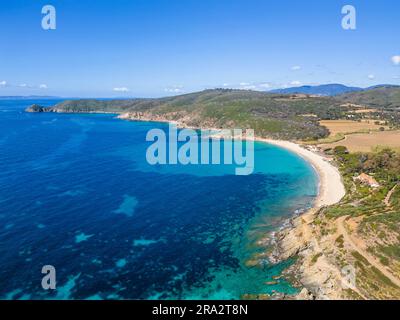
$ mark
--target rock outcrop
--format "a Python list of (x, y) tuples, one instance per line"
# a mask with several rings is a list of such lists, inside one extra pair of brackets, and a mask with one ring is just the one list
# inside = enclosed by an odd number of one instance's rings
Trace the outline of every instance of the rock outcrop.
[(24, 111), (28, 112), (35, 113), (45, 112), (46, 110), (46, 108), (37, 104), (33, 104), (33, 105), (29, 107)]

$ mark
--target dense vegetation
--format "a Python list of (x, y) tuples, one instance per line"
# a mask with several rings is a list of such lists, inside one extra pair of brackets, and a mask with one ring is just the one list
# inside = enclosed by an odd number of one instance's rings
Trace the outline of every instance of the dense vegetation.
[(370, 107), (379, 109), (392, 110), (396, 110), (400, 108), (400, 86), (379, 86), (366, 91), (361, 91), (348, 93), (338, 96), (337, 99), (344, 102), (362, 105)]
[[(332, 151), (339, 166), (347, 191), (346, 198), (339, 204), (330, 208), (327, 213), (332, 216), (351, 215), (351, 216), (372, 215), (387, 209), (393, 209), (393, 206), (387, 207), (384, 200), (390, 190), (400, 183), (400, 155), (391, 149), (385, 149), (375, 153), (349, 153), (345, 147), (337, 147)], [(376, 188), (372, 188), (368, 185), (354, 179), (362, 173), (367, 174), (372, 177), (379, 183), (380, 187)], [(393, 205), (397, 195), (393, 194), (390, 200)], [(400, 213), (400, 205), (398, 209)]]
[(367, 115), (355, 112), (360, 106), (350, 107), (348, 103), (376, 109), (374, 113), (367, 114), (375, 119), (383, 120), (395, 128), (400, 122), (400, 87), (390, 86), (381, 86), (368, 90), (353, 92), (334, 97), (322, 96), (312, 96), (304, 94), (291, 94), (269, 93), (243, 90), (221, 89), (210, 90), (171, 97), (155, 99), (86, 100), (68, 100), (60, 103), (50, 108), (31, 107), (28, 111), (35, 112), (48, 111), (61, 112), (94, 112), (127, 113), (132, 114), (132, 118), (162, 120), (175, 120), (194, 127), (206, 127), (254, 129), (259, 136), (282, 139), (313, 140), (327, 137), (329, 133), (327, 129), (319, 125), (319, 120), (353, 119), (358, 121)]
[[(332, 152), (340, 167), (347, 191), (346, 197), (337, 205), (324, 209), (319, 222), (325, 232), (336, 232), (334, 219), (345, 216), (352, 220), (354, 224), (357, 220), (358, 227), (352, 232), (355, 237), (365, 242), (367, 251), (382, 265), (388, 268), (392, 274), (400, 275), (400, 159), (400, 155), (392, 150), (386, 149), (373, 153), (350, 153), (343, 147), (336, 147)], [(343, 255), (336, 255), (340, 265), (346, 265), (350, 263), (357, 268), (357, 284), (370, 298), (383, 299), (399, 298), (400, 289), (389, 279), (357, 252), (353, 250), (346, 251), (343, 245), (343, 236), (336, 239), (337, 250)], [(360, 173), (364, 173), (375, 179), (380, 184), (377, 188), (355, 179)]]
[[(51, 108), (43, 108), (42, 111), (67, 112), (101, 112), (124, 113), (140, 113), (148, 118), (174, 120), (186, 119), (184, 124), (200, 127), (247, 128), (254, 129), (257, 135), (285, 139), (314, 139), (324, 137), (328, 135), (327, 129), (319, 125), (318, 119), (339, 119), (343, 114), (344, 110), (336, 100), (326, 97), (311, 97), (307, 96), (271, 94), (251, 91), (218, 89), (159, 99), (102, 100), (70, 100), (62, 102)], [(29, 111), (38, 112), (37, 107), (34, 111), (31, 107)]]
[[(337, 100), (343, 102), (366, 107), (376, 109), (375, 113), (370, 113), (370, 116), (376, 119), (382, 120), (386, 122), (392, 127), (397, 128), (400, 126), (400, 86), (386, 85), (388, 86), (379, 86), (373, 87), (368, 90), (344, 94), (336, 97)], [(352, 113), (352, 119), (359, 119), (362, 115)]]

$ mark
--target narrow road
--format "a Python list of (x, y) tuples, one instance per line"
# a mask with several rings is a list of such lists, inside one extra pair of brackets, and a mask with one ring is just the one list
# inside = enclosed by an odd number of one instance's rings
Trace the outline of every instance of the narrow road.
[(393, 282), (396, 286), (400, 287), (400, 279), (396, 277), (390, 272), (389, 272), (385, 266), (380, 263), (377, 259), (372, 256), (365, 250), (355, 243), (352, 238), (348, 233), (346, 229), (344, 224), (345, 220), (348, 216), (344, 216), (337, 219), (337, 229), (339, 233), (343, 235), (344, 241), (349, 244), (352, 249), (357, 252), (361, 255), (373, 266)]

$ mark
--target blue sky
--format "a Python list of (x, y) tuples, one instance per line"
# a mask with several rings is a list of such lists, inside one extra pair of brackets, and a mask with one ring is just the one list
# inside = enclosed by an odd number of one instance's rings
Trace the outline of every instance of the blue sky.
[[(396, 65), (390, 58), (400, 55), (400, 1), (396, 0), (318, 0), (278, 0), (95, 0), (34, 0), (0, 0), (0, 95), (53, 95), (90, 97), (141, 96), (148, 97), (169, 95), (223, 86), (262, 90), (280, 87), (304, 84), (339, 83), (364, 87), (381, 83), (400, 84), (400, 64)], [(356, 7), (357, 13), (357, 30), (344, 30), (341, 26), (341, 8), (348, 3)], [(41, 27), (41, 8), (48, 3), (57, 9), (57, 29), (44, 31)]]

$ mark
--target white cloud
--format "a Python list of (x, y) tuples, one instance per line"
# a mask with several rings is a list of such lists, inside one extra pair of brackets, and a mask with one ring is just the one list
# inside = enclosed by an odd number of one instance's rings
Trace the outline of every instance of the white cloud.
[(130, 90), (126, 87), (116, 87), (112, 89), (114, 90), (112, 91), (119, 92), (129, 92)]
[[(18, 87), (23, 88), (29, 88), (31, 89), (36, 87), (25, 83), (22, 83), (18, 85)], [(42, 85), (42, 86), (46, 86), (47, 87), (43, 87), (42, 89), (44, 89), (48, 87), (46, 85)], [(39, 88), (42, 88), (40, 87), (39, 85)]]
[(263, 83), (259, 85), (260, 88), (265, 89), (269, 89), (271, 87), (270, 84), (266, 83)]
[(301, 82), (296, 80), (297, 81), (292, 81), (290, 84), (290, 85), (297, 86), (301, 85)]
[(393, 56), (391, 59), (394, 65), (400, 65), (400, 55), (395, 55), (397, 56)]
[(257, 88), (256, 85), (253, 85), (249, 83), (241, 83), (240, 85), (240, 89), (245, 90), (255, 90)]
[(301, 66), (295, 65), (297, 66), (294, 66), (290, 69), (293, 71), (297, 71), (301, 69)]
[(224, 83), (223, 86), (224, 87), (228, 87), (230, 85), (228, 83)]
[(34, 85), (30, 85), (26, 83), (14, 84), (10, 84), (6, 81), (0, 81), (0, 86), (3, 87), (15, 87), (22, 88), (39, 89), (48, 89), (48, 87), (46, 84)]
[(165, 92), (170, 93), (176, 93), (174, 94), (182, 93), (184, 92), (183, 87), (182, 85), (176, 85), (174, 86), (168, 87), (164, 89)]
[(165, 88), (165, 92), (172, 93), (178, 93), (182, 92), (182, 90), (178, 88)]
[(242, 82), (239, 84), (240, 88), (240, 89), (245, 90), (256, 90), (257, 88), (257, 86), (253, 84), (246, 82)]
[(368, 77), (368, 79), (373, 80), (375, 79), (375, 75), (371, 74), (369, 74)]

